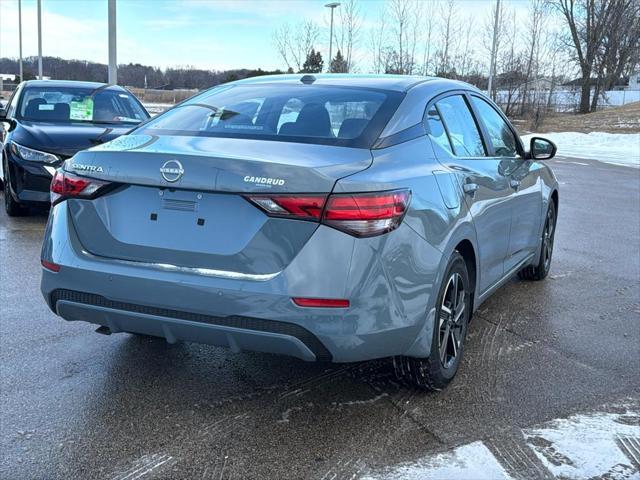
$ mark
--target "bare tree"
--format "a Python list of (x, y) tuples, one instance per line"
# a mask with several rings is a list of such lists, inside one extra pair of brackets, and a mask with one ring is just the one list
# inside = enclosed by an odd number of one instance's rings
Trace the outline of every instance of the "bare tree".
[(432, 64), (432, 56), (433, 32), (435, 20), (434, 9), (434, 2), (420, 2), (417, 11), (418, 20), (415, 24), (421, 28), (422, 28), (423, 36), (423, 50), (422, 69), (421, 71), (422, 75), (428, 75), (430, 67)]
[(586, 113), (590, 111), (591, 78), (594, 68), (596, 56), (602, 45), (606, 28), (610, 23), (610, 16), (613, 11), (612, 5), (619, 0), (548, 0), (562, 14), (570, 32), (570, 37), (565, 43), (574, 51), (574, 55), (582, 73), (579, 112)]
[(542, 0), (531, 0), (531, 6), (527, 29), (527, 60), (524, 80), (520, 94), (520, 115), (524, 114), (529, 95), (529, 90), (531, 87), (531, 82), (537, 83), (537, 75), (531, 75), (537, 71), (537, 57), (539, 49), (539, 40), (543, 23), (545, 11), (544, 5)]
[(591, 100), (591, 112), (596, 110), (600, 92), (612, 89), (617, 81), (624, 75), (625, 71), (637, 66), (640, 54), (640, 0), (621, 0), (613, 2), (611, 6), (612, 11), (609, 26), (605, 29), (602, 45), (596, 55), (594, 67), (596, 74), (595, 88)]
[(376, 25), (371, 29), (370, 36), (370, 42), (372, 58), (372, 69), (374, 73), (383, 73), (387, 70), (389, 63), (389, 55), (387, 45), (387, 41), (388, 33), (383, 12)]
[(387, 10), (387, 20), (390, 26), (390, 48), (393, 50), (391, 70), (387, 73), (411, 74), (415, 64), (415, 53), (418, 31), (416, 13), (416, 2), (413, 0), (390, 0)]
[(339, 10), (339, 17), (334, 35), (334, 39), (344, 58), (347, 72), (353, 71), (356, 62), (354, 56), (355, 51), (359, 45), (362, 27), (362, 18), (360, 8), (357, 0), (346, 0)]
[[(482, 30), (482, 42), (488, 63), (489, 73), (497, 74), (497, 60), (501, 55), (501, 49), (504, 39), (506, 30), (508, 27), (507, 20), (510, 16), (504, 2), (496, 3), (485, 18)], [(491, 90), (489, 94), (492, 99), (496, 99), (496, 84), (495, 79), (490, 84)], [(495, 11), (499, 8), (498, 12)]]
[(273, 37), (274, 43), (279, 54), (288, 68), (297, 71), (301, 71), (307, 58), (320, 36), (320, 30), (316, 23), (309, 21), (304, 21), (297, 24), (292, 28), (289, 24), (285, 23), (275, 31)]
[(438, 61), (437, 74), (443, 76), (451, 76), (451, 58), (455, 48), (455, 43), (458, 38), (458, 29), (457, 12), (455, 0), (448, 0), (440, 3), (440, 12), (441, 30), (440, 34), (442, 42), (438, 57)]
[(291, 29), (289, 24), (285, 23), (278, 28), (276, 30), (273, 34), (273, 42), (279, 55), (283, 61), (286, 65), (288, 69), (292, 69), (289, 51), (289, 46), (291, 42)]

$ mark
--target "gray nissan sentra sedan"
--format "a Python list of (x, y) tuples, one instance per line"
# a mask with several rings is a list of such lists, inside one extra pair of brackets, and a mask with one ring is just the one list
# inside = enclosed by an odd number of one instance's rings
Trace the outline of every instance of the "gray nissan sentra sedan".
[(76, 154), (58, 170), (51, 184), (52, 207), (42, 250), (42, 293), (53, 312), (67, 320), (84, 320), (98, 325), (101, 333), (125, 332), (162, 337), (171, 343), (183, 340), (294, 356), (309, 361), (351, 362), (393, 356), (396, 373), (403, 379), (425, 389), (443, 389), (454, 377), (463, 354), (465, 336), (472, 311), (514, 274), (525, 280), (545, 279), (550, 267), (558, 206), (558, 184), (550, 168), (540, 161), (555, 155), (555, 145), (537, 137), (525, 148), (511, 124), (496, 106), (474, 87), (457, 81), (421, 77), (332, 75), (271, 76), (234, 82), (207, 90), (113, 141)]

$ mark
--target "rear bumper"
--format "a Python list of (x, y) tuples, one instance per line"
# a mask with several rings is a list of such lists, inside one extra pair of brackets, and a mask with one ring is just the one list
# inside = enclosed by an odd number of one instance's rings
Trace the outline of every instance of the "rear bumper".
[(297, 357), (307, 361), (332, 361), (332, 355), (311, 332), (295, 324), (237, 316), (219, 317), (112, 301), (98, 295), (59, 289), (51, 293), (51, 303), (55, 305), (56, 313), (68, 321), (80, 320), (110, 327), (112, 334), (124, 331), (162, 337), (169, 343), (180, 341), (190, 341), (228, 347), (235, 352), (246, 350), (282, 354)]
[[(59, 273), (43, 269), (41, 291), (54, 313), (69, 321), (81, 320), (109, 327), (112, 332), (126, 331), (164, 337), (170, 342), (183, 340), (230, 347), (233, 351), (252, 350), (289, 355), (309, 361), (353, 362), (396, 355), (428, 356), (434, 314), (431, 299), (431, 287), (439, 282), (430, 275), (436, 275), (441, 255), (408, 227), (402, 226), (390, 235), (359, 240), (327, 227), (320, 227), (286, 269), (267, 281), (210, 277), (179, 271), (158, 270), (142, 265), (125, 264), (87, 254), (79, 242), (64, 201), (51, 209), (43, 246), (42, 258), (61, 266)], [(292, 302), (291, 297), (349, 298), (350, 308), (302, 308)]]

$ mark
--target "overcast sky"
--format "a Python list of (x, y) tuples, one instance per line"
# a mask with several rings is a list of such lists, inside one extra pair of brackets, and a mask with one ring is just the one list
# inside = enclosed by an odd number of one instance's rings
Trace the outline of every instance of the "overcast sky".
[[(118, 36), (118, 63), (140, 63), (164, 68), (168, 66), (193, 66), (210, 69), (251, 68), (275, 69), (284, 67), (273, 46), (272, 39), (273, 31), (284, 22), (294, 23), (303, 19), (314, 20), (328, 32), (328, 10), (323, 6), (328, 0), (117, 0)], [(43, 14), (43, 55), (107, 63), (107, 0), (42, 0)], [(0, 0), (0, 56), (18, 58), (18, 0)], [(37, 29), (36, 0), (22, 0), (23, 32), (23, 56), (37, 55)], [(366, 48), (366, 27), (379, 19), (385, 2), (381, 0), (361, 0), (360, 5), (365, 26), (364, 43), (360, 48)], [(475, 18), (484, 19), (496, 0), (460, 0), (457, 7), (463, 14), (472, 13)], [(510, 0), (509, 4), (517, 10), (527, 11), (527, 0)], [(322, 36), (320, 50), (327, 51), (328, 36), (327, 32)]]

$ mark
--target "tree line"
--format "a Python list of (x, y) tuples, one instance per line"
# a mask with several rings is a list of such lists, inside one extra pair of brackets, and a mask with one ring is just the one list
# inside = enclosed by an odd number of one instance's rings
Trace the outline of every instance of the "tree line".
[(578, 110), (583, 113), (596, 110), (601, 93), (612, 88), (640, 66), (640, 0), (529, 0), (526, 13), (503, 0), (493, 2), (493, 7), (478, 19), (477, 13), (465, 13), (459, 1), (387, 0), (378, 18), (367, 18), (366, 2), (362, 0), (346, 0), (337, 8), (333, 42), (338, 47), (336, 56), (325, 63), (318, 51), (318, 45), (328, 45), (329, 27), (305, 19), (295, 24), (284, 23), (273, 31), (273, 44), (285, 68), (291, 71), (321, 71), (324, 65), (329, 72), (361, 72), (430, 75), (467, 81), (486, 91), (490, 70), (494, 71), (490, 94), (499, 101), (509, 114), (523, 115), (529, 111), (545, 107), (561, 84), (576, 77), (579, 90)]
[[(250, 77), (272, 74), (284, 73), (280, 70), (267, 71), (258, 69), (208, 70), (189, 67), (168, 68), (164, 70), (154, 67), (131, 63), (118, 65), (118, 83), (127, 86), (154, 89), (203, 89), (223, 83)], [(50, 78), (85, 81), (108, 82), (107, 64), (77, 60), (69, 60), (56, 57), (43, 57), (43, 75)], [(23, 68), (24, 80), (35, 79), (37, 74), (37, 56), (23, 58)], [(18, 60), (8, 58), (0, 58), (0, 72), (17, 75), (19, 71)]]

